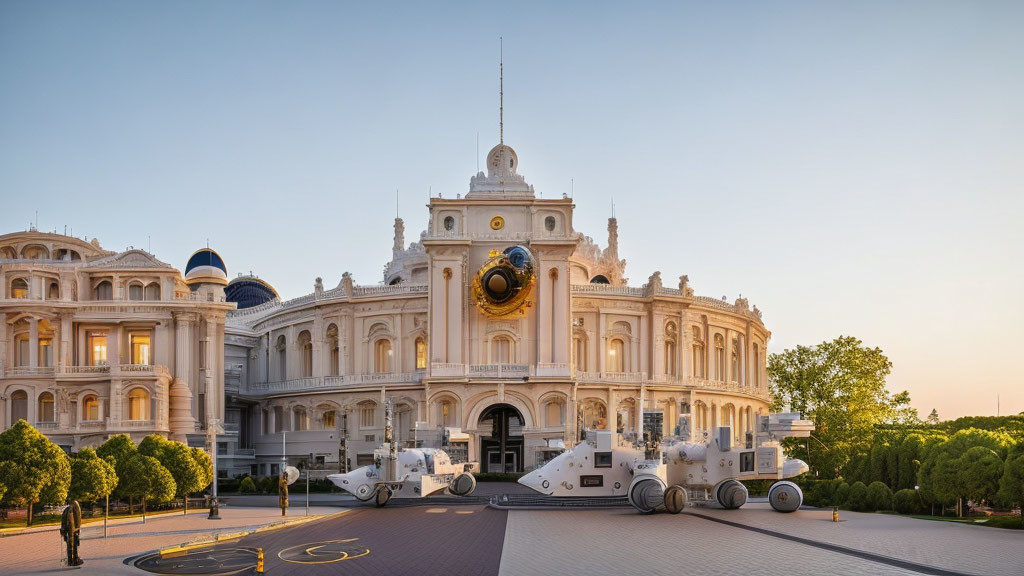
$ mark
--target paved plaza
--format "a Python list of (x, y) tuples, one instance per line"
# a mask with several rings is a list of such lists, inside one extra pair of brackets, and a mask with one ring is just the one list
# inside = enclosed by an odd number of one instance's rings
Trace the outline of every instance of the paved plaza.
[[(477, 502), (467, 505), (443, 499), (431, 501), (408, 501), (381, 509), (340, 501), (341, 506), (313, 506), (314, 515), (334, 514), (302, 525), (253, 534), (168, 559), (144, 555), (159, 548), (209, 537), (213, 530), (203, 514), (175, 515), (112, 527), (108, 539), (102, 540), (102, 527), (87, 527), (83, 539), (84, 574), (147, 574), (123, 559), (130, 557), (158, 574), (254, 572), (257, 549), (264, 550), (266, 573), (299, 576), (308, 574), (505, 576), (566, 574), (622, 576), (639, 573), (654, 575), (704, 574), (711, 575), (784, 574), (788, 576), (819, 574), (866, 575), (908, 574), (1021, 576), (1024, 572), (1024, 532), (914, 519), (891, 515), (841, 512), (841, 523), (832, 523), (830, 510), (803, 509), (791, 514), (777, 514), (764, 503), (754, 501), (737, 511), (695, 506), (676, 516), (662, 513), (645, 516), (625, 507), (596, 510), (496, 510)], [(0, 538), (0, 574), (47, 574), (73, 570), (59, 565), (60, 541), (55, 531)], [(225, 507), (217, 530), (228, 532), (270, 524), (281, 519), (272, 507)], [(300, 517), (304, 510), (295, 508), (290, 518)]]

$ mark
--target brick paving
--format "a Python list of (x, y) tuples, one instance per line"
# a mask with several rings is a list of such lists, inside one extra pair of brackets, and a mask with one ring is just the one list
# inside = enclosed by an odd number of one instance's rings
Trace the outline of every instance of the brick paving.
[[(206, 510), (180, 514), (162, 515), (148, 518), (145, 524), (140, 521), (108, 526), (108, 537), (104, 540), (102, 523), (85, 525), (82, 532), (80, 555), (86, 563), (78, 570), (62, 565), (66, 546), (55, 529), (0, 538), (0, 575), (56, 574), (73, 571), (77, 574), (142, 574), (137, 569), (124, 565), (122, 560), (127, 557), (182, 543), (204, 539), (216, 534), (256, 528), (281, 521), (280, 511), (272, 508), (237, 508), (228, 506), (220, 509), (220, 521), (206, 519)], [(311, 515), (336, 514), (340, 509), (316, 507), (310, 510)], [(292, 508), (289, 512), (289, 520), (304, 517), (305, 510)]]

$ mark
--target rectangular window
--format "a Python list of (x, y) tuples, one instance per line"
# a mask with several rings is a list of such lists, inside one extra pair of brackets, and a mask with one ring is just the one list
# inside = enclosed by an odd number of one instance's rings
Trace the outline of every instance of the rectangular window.
[(332, 411), (326, 411), (323, 416), (323, 428), (329, 430), (335, 428), (336, 424), (336, 415), (335, 411), (331, 410)]
[(416, 369), (425, 369), (427, 364), (427, 350), (425, 342), (421, 339), (416, 339)]
[(16, 349), (17, 353), (16, 364), (18, 366), (28, 366), (30, 361), (29, 346), (28, 335), (20, 335), (16, 337)]
[(53, 365), (52, 346), (52, 338), (39, 338), (39, 355), (38, 362), (40, 367), (49, 367)]
[(87, 336), (88, 356), (88, 365), (95, 366), (103, 366), (107, 365), (107, 334), (104, 332), (89, 332)]
[(372, 465), (374, 464), (374, 454), (371, 453), (367, 454), (357, 454), (356, 459), (356, 466), (360, 467)]
[(579, 478), (579, 483), (580, 487), (603, 487), (603, 475), (581, 475)]
[(612, 468), (612, 452), (594, 452), (594, 468)]
[(741, 452), (740, 457), (740, 473), (749, 472), (755, 472), (755, 457), (754, 452)]
[(131, 350), (131, 364), (142, 365), (149, 365), (151, 362), (151, 335), (147, 332), (134, 332), (129, 335)]

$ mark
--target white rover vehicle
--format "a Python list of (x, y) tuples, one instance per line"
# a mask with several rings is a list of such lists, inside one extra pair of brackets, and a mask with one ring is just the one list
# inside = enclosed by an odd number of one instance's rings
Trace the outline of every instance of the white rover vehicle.
[(384, 506), (391, 498), (417, 498), (426, 497), (446, 490), (455, 496), (466, 496), (473, 492), (476, 486), (476, 480), (472, 473), (474, 463), (452, 463), (450, 457), (444, 450), (433, 448), (402, 449), (393, 441), (392, 428), (393, 409), (389, 400), (385, 409), (385, 441), (374, 453), (374, 464), (361, 467), (344, 474), (335, 474), (328, 477), (336, 486), (352, 494), (359, 500), (365, 502), (373, 500), (378, 507)]
[[(626, 496), (630, 504), (642, 513), (650, 513), (661, 507), (672, 513), (680, 513), (688, 501), (715, 501), (725, 509), (737, 509), (747, 501), (748, 490), (739, 480), (777, 479), (767, 493), (772, 508), (780, 512), (792, 512), (799, 508), (803, 499), (802, 491), (794, 482), (784, 481), (808, 471), (808, 465), (799, 459), (785, 459), (779, 440), (786, 437), (808, 437), (814, 428), (813, 422), (801, 419), (800, 414), (784, 413), (758, 417), (756, 434), (748, 434), (744, 446), (733, 446), (731, 427), (717, 427), (712, 438), (690, 443), (686, 437), (675, 443), (664, 443), (647, 432), (643, 443), (627, 443), (612, 431), (587, 430), (586, 439), (541, 467), (523, 476), (518, 482), (542, 494), (558, 497), (603, 497)], [(688, 416), (681, 420), (680, 430), (689, 430)]]

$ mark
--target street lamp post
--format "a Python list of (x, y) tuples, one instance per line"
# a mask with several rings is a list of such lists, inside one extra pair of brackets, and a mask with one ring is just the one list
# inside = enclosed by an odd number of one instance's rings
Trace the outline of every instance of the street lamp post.
[(208, 519), (220, 519), (219, 512), (218, 495), (217, 448), (217, 440), (216, 436), (219, 426), (219, 419), (209, 419), (207, 429), (207, 434), (211, 447), (210, 451), (213, 471), (212, 493), (209, 511)]

